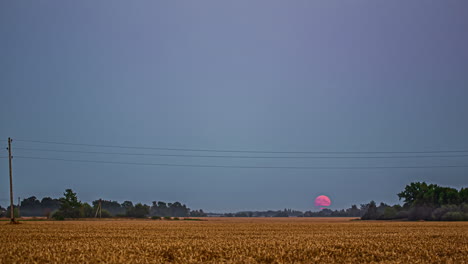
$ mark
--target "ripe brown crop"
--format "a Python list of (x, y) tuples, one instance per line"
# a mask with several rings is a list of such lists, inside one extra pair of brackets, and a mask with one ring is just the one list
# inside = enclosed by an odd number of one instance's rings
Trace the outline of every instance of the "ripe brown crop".
[(332, 219), (305, 218), (211, 218), (206, 221), (120, 220), (104, 221), (62, 221), (24, 222), (19, 225), (0, 224), (0, 263), (163, 263), (167, 262), (184, 263), (217, 263), (221, 262), (238, 263), (333, 263), (339, 262), (354, 263), (372, 262), (398, 263), (463, 263), (466, 259), (468, 248), (468, 222), (378, 222), (350, 221), (344, 218)]

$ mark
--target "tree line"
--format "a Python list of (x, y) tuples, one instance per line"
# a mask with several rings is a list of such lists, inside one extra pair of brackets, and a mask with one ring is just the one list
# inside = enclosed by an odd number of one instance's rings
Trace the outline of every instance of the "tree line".
[[(216, 214), (206, 213), (202, 210), (192, 210), (180, 202), (168, 203), (160, 201), (155, 201), (150, 205), (140, 203), (134, 204), (130, 201), (125, 201), (121, 204), (116, 201), (96, 200), (90, 204), (79, 201), (77, 195), (71, 189), (67, 189), (62, 198), (56, 199), (46, 197), (40, 200), (33, 196), (22, 200), (19, 208), (15, 208), (15, 213), (21, 212), (21, 216), (44, 216), (57, 219), (94, 217), (101, 202), (101, 217), (133, 217), (137, 218), (152, 217), (198, 217), (211, 216), (234, 217), (359, 217), (363, 220), (387, 220), (398, 219), (444, 221), (468, 221), (468, 188), (457, 189), (419, 182), (413, 182), (406, 186), (404, 190), (396, 195), (404, 204), (389, 205), (382, 202), (378, 205), (373, 201), (359, 206), (353, 204), (350, 208), (338, 210), (324, 209), (318, 212), (308, 211), (304, 212), (290, 209), (261, 211), (243, 211), (235, 213)], [(8, 216), (9, 208), (5, 209), (0, 206), (0, 217)]]
[(353, 204), (350, 208), (338, 210), (333, 210), (326, 208), (316, 212), (309, 211), (303, 212), (295, 210), (287, 209), (275, 211), (245, 211), (234, 213), (226, 213), (218, 216), (231, 217), (359, 217), (363, 220), (393, 220), (397, 219), (404, 220), (451, 221), (468, 221), (468, 188), (462, 188), (458, 190), (454, 188), (439, 186), (435, 184), (428, 184), (424, 182), (413, 182), (406, 186), (404, 190), (397, 195), (404, 204), (389, 205), (382, 202), (377, 205), (375, 201), (370, 202), (359, 206)]
[[(298, 210), (289, 209), (279, 210), (257, 211), (244, 211), (233, 213), (226, 213), (217, 216), (230, 217), (360, 217), (364, 215), (368, 208), (370, 204), (362, 204), (359, 208), (355, 205), (352, 205), (350, 208), (338, 210), (333, 210), (326, 208), (321, 210), (317, 212), (307, 211), (303, 212)], [(215, 215), (208, 213), (208, 216)]]
[(385, 220), (398, 219), (444, 221), (468, 221), (468, 188), (462, 188), (458, 190), (454, 188), (439, 186), (435, 184), (428, 184), (424, 182), (413, 182), (405, 187), (403, 191), (397, 194), (400, 200), (404, 202), (403, 206), (399, 205), (391, 205), (381, 203), (378, 207), (375, 202), (371, 201), (367, 210), (361, 219), (366, 220)]
[[(202, 217), (206, 215), (202, 209), (198, 210), (192, 210), (180, 202), (168, 203), (160, 201), (153, 201), (152, 205), (148, 205), (140, 203), (133, 204), (133, 201), (124, 201), (121, 205), (118, 201), (96, 200), (90, 204), (79, 201), (76, 193), (71, 189), (66, 189), (62, 198), (56, 199), (46, 197), (40, 200), (33, 196), (22, 200), (19, 206), (14, 207), (16, 217), (19, 212), (23, 216), (39, 216), (61, 220), (68, 218), (88, 218), (95, 217), (100, 203), (101, 207), (100, 213), (101, 217), (126, 217), (143, 218), (152, 216), (157, 217)], [(0, 206), (0, 217), (9, 216), (10, 206), (6, 210)]]

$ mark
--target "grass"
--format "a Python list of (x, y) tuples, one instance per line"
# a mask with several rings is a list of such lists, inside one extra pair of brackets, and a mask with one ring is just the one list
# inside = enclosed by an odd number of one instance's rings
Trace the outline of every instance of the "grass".
[(468, 249), (468, 222), (412, 222), (348, 221), (351, 219), (295, 218), (202, 218), (206, 221), (149, 221), (139, 220), (105, 221), (48, 221), (24, 222), (20, 225), (0, 224), (1, 238), (9, 243), (0, 243), (0, 263), (167, 263), (217, 263), (221, 262), (240, 263), (369, 263), (373, 262), (396, 263), (464, 263)]

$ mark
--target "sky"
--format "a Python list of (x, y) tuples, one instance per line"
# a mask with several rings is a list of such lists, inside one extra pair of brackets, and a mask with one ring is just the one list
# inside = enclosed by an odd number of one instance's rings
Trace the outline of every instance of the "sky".
[[(468, 168), (292, 169), (264, 168), (208, 168), (92, 163), (20, 158), (24, 157), (140, 163), (246, 166), (315, 167), (376, 167), (452, 165), (468, 167), (468, 157), (434, 158), (290, 159), (170, 157), (44, 151), (49, 150), (146, 154), (294, 156), (299, 154), (218, 153), (96, 147), (37, 143), (20, 140), (120, 146), (230, 150), (359, 152), (468, 150), (468, 2), (463, 0), (369, 1), (95, 1), (0, 1), (0, 121), (1, 157), (7, 157), (6, 140), (12, 136), (14, 197), (60, 197), (66, 188), (72, 188), (81, 200), (89, 202), (100, 198), (122, 202), (180, 201), (191, 208), (214, 212), (278, 209), (318, 210), (314, 205), (315, 196), (326, 195), (332, 199), (332, 210), (374, 201), (398, 204), (397, 194), (410, 182), (423, 181), (459, 188), (468, 185)], [(9, 201), (8, 159), (0, 158), (0, 204), (5, 208)]]

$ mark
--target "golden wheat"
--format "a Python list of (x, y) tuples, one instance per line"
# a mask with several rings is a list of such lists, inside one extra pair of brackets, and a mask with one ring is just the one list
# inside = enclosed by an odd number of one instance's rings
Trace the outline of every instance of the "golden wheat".
[(468, 253), (468, 223), (434, 222), (363, 222), (344, 219), (288, 218), (281, 219), (269, 218), (221, 218), (214, 218), (207, 221), (140, 221), (135, 220), (115, 221), (63, 221), (24, 222), (19, 225), (0, 224), (0, 263), (164, 263), (168, 262), (183, 263), (217, 263), (221, 262), (236, 263), (361, 263), (365, 262), (406, 263), (462, 263), (466, 261)]

